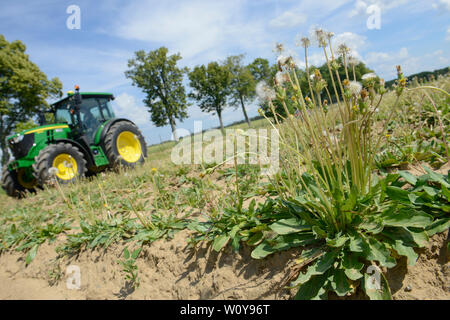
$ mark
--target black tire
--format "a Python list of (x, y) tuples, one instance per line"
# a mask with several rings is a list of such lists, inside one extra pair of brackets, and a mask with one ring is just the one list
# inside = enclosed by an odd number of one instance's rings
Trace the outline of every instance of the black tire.
[(24, 195), (26, 189), (20, 185), (17, 181), (17, 176), (15, 171), (10, 171), (8, 168), (9, 163), (3, 167), (2, 171), (2, 175), (1, 180), (3, 190), (4, 189), (8, 196), (20, 198)]
[[(48, 146), (41, 150), (39, 154), (35, 159), (35, 163), (33, 165), (33, 171), (39, 185), (42, 186), (50, 182), (51, 180), (56, 178), (58, 182), (63, 184), (73, 182), (78, 179), (85, 176), (87, 169), (87, 162), (79, 148), (68, 143), (56, 143)], [(77, 166), (77, 172), (74, 178), (66, 180), (60, 178), (56, 175), (51, 173), (49, 169), (53, 167), (53, 163), (56, 157), (62, 154), (66, 154), (73, 158)]]
[[(120, 122), (113, 124), (108, 131), (104, 140), (104, 149), (107, 157), (110, 163), (110, 167), (116, 167), (120, 165), (132, 167), (139, 163), (143, 163), (147, 157), (147, 148), (145, 140), (142, 134), (138, 128), (132, 123), (127, 121), (120, 121)], [(126, 161), (119, 153), (117, 145), (117, 140), (119, 135), (124, 132), (130, 132), (134, 134), (138, 138), (141, 148), (141, 156), (137, 161), (131, 162)]]

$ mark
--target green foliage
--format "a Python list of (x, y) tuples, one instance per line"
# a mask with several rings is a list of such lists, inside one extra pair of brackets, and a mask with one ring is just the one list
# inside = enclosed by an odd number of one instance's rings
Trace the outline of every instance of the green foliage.
[(219, 118), (221, 130), (224, 130), (222, 119), (222, 114), (223, 110), (226, 106), (227, 98), (230, 93), (230, 84), (232, 80), (232, 75), (229, 69), (225, 66), (223, 66), (216, 62), (211, 62), (206, 66), (203, 65), (197, 66), (189, 73), (190, 86), (193, 90), (188, 96), (198, 103), (201, 110), (208, 113), (215, 113)]
[(266, 59), (260, 58), (256, 58), (253, 62), (248, 65), (247, 67), (250, 71), (256, 83), (261, 81), (265, 81), (269, 84), (273, 79), (274, 74), (273, 73), (273, 67), (271, 67), (268, 60)]
[(168, 48), (162, 47), (158, 49), (147, 53), (142, 50), (135, 52), (135, 58), (128, 61), (128, 69), (125, 73), (126, 77), (130, 78), (135, 85), (142, 89), (146, 95), (144, 102), (149, 109), (152, 121), (156, 126), (164, 126), (170, 123), (173, 133), (175, 130), (175, 119), (182, 121), (187, 117), (187, 106), (185, 89), (182, 83), (184, 74), (188, 72), (188, 68), (181, 68), (177, 67), (177, 63), (181, 58), (181, 54), (175, 54), (168, 56)]
[(256, 204), (253, 199), (249, 206), (248, 210), (239, 210), (231, 208), (225, 208), (223, 214), (217, 217), (212, 216), (209, 221), (201, 222), (195, 219), (187, 225), (187, 228), (196, 232), (194, 236), (189, 241), (194, 245), (201, 241), (212, 241), (212, 246), (215, 251), (219, 251), (223, 248), (230, 242), (234, 250), (238, 251), (242, 242), (246, 242), (251, 245), (256, 245), (263, 239), (264, 233), (270, 231), (268, 226), (274, 219), (273, 211), (275, 203), (269, 200), (264, 204), (260, 204), (256, 209)]
[(246, 121), (250, 126), (250, 122), (245, 108), (245, 104), (253, 99), (255, 95), (255, 80), (251, 71), (248, 66), (242, 66), (242, 60), (245, 55), (240, 55), (236, 56), (230, 56), (225, 60), (225, 65), (229, 70), (231, 74), (230, 91), (230, 101), (231, 105), (236, 107), (241, 106)]
[(31, 61), (25, 52), (26, 48), (24, 44), (20, 41), (8, 42), (3, 35), (0, 35), (0, 147), (2, 150), (2, 164), (6, 163), (9, 157), (6, 144), (5, 138), (14, 131), (19, 123), (24, 123), (30, 120), (38, 111), (46, 108), (47, 104), (46, 99), (50, 97), (54, 97), (61, 96), (62, 85), (58, 78), (48, 80), (45, 74)]
[(136, 261), (140, 253), (142, 248), (138, 248), (136, 249), (131, 253), (130, 254), (129, 250), (126, 246), (123, 252), (123, 258), (122, 260), (118, 260), (118, 263), (121, 264), (122, 268), (122, 272), (126, 273), (125, 277), (129, 282), (130, 280), (131, 285), (134, 289), (138, 288), (140, 284), (140, 280), (138, 274), (138, 268), (136, 264)]

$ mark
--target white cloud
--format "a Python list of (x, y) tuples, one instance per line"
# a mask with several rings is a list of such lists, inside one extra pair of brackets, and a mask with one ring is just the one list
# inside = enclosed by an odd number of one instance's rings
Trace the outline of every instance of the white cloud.
[(225, 57), (230, 47), (238, 46), (243, 50), (250, 48), (257, 48), (267, 43), (267, 38), (264, 31), (264, 22), (257, 19), (251, 20), (244, 16), (242, 4), (240, 0), (219, 0), (215, 1), (199, 0), (184, 2), (171, 0), (167, 1), (153, 2), (133, 1), (123, 9), (115, 29), (116, 35), (126, 39), (138, 40), (166, 45), (172, 51), (180, 52), (185, 59), (196, 59), (201, 54), (203, 64), (205, 59), (216, 59)]
[(448, 27), (446, 33), (446, 41), (450, 41), (450, 27)]
[(445, 10), (450, 11), (450, 0), (438, 0), (437, 3), (434, 3), (432, 4), (433, 8), (434, 8), (438, 10)]
[(116, 97), (114, 101), (114, 109), (116, 117), (120, 117), (124, 118), (129, 119), (139, 126), (144, 126), (146, 127), (150, 125), (150, 115), (147, 110), (148, 110), (145, 106), (138, 103), (135, 97), (126, 93), (122, 93)]
[(298, 26), (305, 23), (307, 19), (306, 15), (297, 10), (293, 10), (295, 11), (286, 11), (280, 15), (270, 21), (269, 24), (271, 27), (284, 28), (290, 28)]
[(361, 58), (359, 51), (364, 49), (366, 45), (366, 43), (367, 37), (350, 32), (343, 32), (345, 33), (337, 34), (333, 39), (333, 45), (336, 51), (337, 47), (342, 44), (346, 44), (349, 49), (350, 47), (351, 51), (351, 55), (357, 58)]

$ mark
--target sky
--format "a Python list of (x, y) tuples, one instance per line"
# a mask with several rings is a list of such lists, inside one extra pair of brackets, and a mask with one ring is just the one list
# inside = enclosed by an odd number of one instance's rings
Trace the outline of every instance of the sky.
[[(132, 0), (126, 1), (42, 0), (38, 1), (24, 0), (11, 1), (0, 0), (0, 32), (8, 41), (21, 40), (26, 46), (30, 58), (50, 78), (57, 77), (62, 81), (64, 93), (78, 84), (82, 91), (103, 91), (113, 93), (116, 98), (113, 103), (117, 116), (129, 118), (141, 128), (148, 145), (171, 139), (170, 126), (157, 127), (151, 122), (149, 113), (143, 103), (144, 93), (126, 78), (127, 62), (137, 50), (151, 51), (163, 46), (169, 48), (169, 54), (180, 53), (182, 57), (178, 64), (191, 68), (214, 61), (222, 61), (229, 55), (245, 54), (245, 64), (258, 57), (264, 57), (274, 64), (278, 55), (274, 50), (276, 43), (283, 43), (287, 54), (292, 55), (300, 67), (304, 64), (303, 48), (297, 46), (300, 37), (309, 35), (314, 28), (320, 27), (335, 33), (335, 44), (346, 43), (352, 50), (353, 54), (381, 77), (389, 80), (395, 77), (395, 66), (400, 64), (406, 75), (450, 66), (450, 0), (222, 0)], [(177, 123), (177, 127), (193, 132), (195, 121), (202, 121), (203, 129), (218, 127), (218, 116), (201, 112), (195, 103), (188, 107), (189, 118)], [(223, 114), (224, 125), (243, 120), (242, 110), (227, 106)], [(73, 4), (80, 9), (80, 29), (69, 29), (66, 21), (73, 22), (73, 11), (67, 9)], [(319, 49), (312, 48), (308, 59), (311, 64), (320, 65), (325, 61)], [(250, 117), (257, 116), (257, 102), (247, 105), (247, 111)], [(185, 80), (187, 92), (190, 90)]]

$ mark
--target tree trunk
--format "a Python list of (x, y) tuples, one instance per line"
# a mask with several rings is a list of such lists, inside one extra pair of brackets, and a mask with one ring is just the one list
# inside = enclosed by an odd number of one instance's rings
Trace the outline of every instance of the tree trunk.
[(242, 95), (240, 95), (240, 99), (242, 110), (244, 114), (245, 119), (249, 127), (250, 127), (250, 123), (245, 107)]
[(223, 134), (224, 136), (225, 134), (225, 132), (223, 124), (221, 112), (217, 112), (219, 118), (221, 130)]
[(7, 138), (5, 137), (0, 137), (2, 139), (0, 143), (0, 148), (2, 152), (1, 163), (2, 166), (6, 164), (9, 160), (10, 157), (8, 148), (6, 142), (3, 141)]
[(177, 135), (176, 132), (175, 122), (173, 118), (174, 117), (170, 117), (170, 123), (171, 127), (174, 140), (177, 141), (179, 140)]

